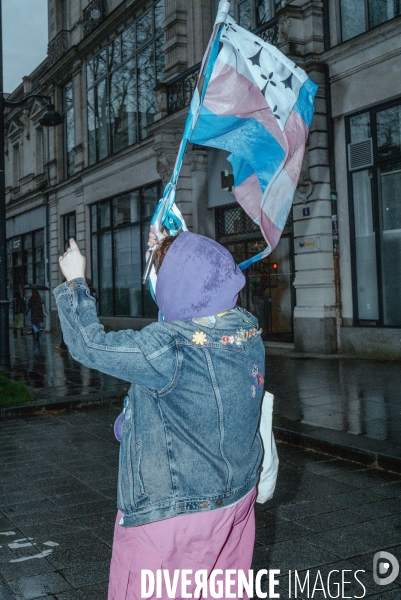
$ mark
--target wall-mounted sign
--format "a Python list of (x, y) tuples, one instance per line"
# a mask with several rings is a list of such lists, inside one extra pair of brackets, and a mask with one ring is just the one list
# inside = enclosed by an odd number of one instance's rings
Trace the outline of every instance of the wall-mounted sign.
[(321, 250), (321, 240), (320, 236), (314, 236), (312, 237), (296, 239), (295, 246), (296, 253), (305, 252), (312, 252)]
[(20, 237), (16, 238), (12, 241), (12, 250), (13, 252), (17, 252), (22, 250), (22, 238)]

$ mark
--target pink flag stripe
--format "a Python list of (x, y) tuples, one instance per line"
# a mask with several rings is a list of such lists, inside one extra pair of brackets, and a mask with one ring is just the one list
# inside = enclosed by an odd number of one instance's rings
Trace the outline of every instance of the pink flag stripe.
[(280, 239), (282, 232), (282, 230), (277, 227), (265, 212), (262, 212), (260, 218), (260, 226), (265, 238), (271, 249), (271, 251), (276, 247)]
[(259, 221), (260, 203), (262, 193), (258, 178), (256, 174), (253, 174), (239, 185), (234, 188), (234, 194), (237, 201), (253, 221)]
[(263, 95), (260, 89), (244, 76), (239, 73), (232, 67), (217, 60), (219, 68), (219, 76), (212, 79), (209, 83), (204, 102), (205, 107), (215, 114), (223, 116), (236, 116), (240, 118), (253, 118), (259, 121), (275, 138), (282, 147), (286, 150), (286, 142), (274, 116)]

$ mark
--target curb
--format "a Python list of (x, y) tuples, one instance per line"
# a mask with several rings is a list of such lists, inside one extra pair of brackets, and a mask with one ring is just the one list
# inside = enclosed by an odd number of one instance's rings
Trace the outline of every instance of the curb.
[(56, 410), (69, 409), (82, 409), (104, 405), (113, 405), (114, 402), (122, 404), (121, 397), (109, 396), (111, 397), (101, 397), (93, 398), (87, 401), (83, 401), (81, 397), (73, 397), (68, 400), (64, 400), (48, 403), (40, 401), (26, 405), (21, 405), (6, 407), (0, 409), (0, 422), (6, 420), (24, 417), (35, 416), (42, 415)]
[(329, 455), (359, 463), (369, 467), (377, 468), (401, 474), (401, 458), (383, 454), (372, 450), (358, 448), (330, 440), (321, 439), (307, 433), (302, 433), (279, 427), (273, 426), (274, 435), (276, 440), (298, 446), (307, 449), (322, 452)]

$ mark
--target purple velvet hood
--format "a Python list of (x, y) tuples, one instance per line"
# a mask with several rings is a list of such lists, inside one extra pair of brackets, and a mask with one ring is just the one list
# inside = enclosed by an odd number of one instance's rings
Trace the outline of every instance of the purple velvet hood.
[(156, 287), (156, 298), (158, 306), (166, 322), (214, 315), (231, 309), (236, 305), (238, 294), (245, 284), (245, 278), (241, 271), (235, 263), (231, 254), (223, 246), (209, 238), (189, 232), (182, 232), (171, 246), (166, 254), (158, 275)]

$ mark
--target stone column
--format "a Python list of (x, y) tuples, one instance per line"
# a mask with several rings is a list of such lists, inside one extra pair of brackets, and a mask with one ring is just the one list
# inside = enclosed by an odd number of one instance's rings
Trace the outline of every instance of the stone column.
[(207, 163), (208, 161), (208, 152), (207, 148), (199, 146), (194, 146), (188, 155), (191, 163), (191, 198), (192, 202), (193, 232), (215, 239), (214, 210), (208, 209)]
[(301, 0), (297, 6), (288, 5), (279, 13), (279, 39), (281, 43), (281, 50), (307, 72), (309, 76), (319, 87), (315, 101), (315, 115), (312, 122), (301, 176), (294, 202), (294, 231), (296, 307), (294, 313), (294, 333), (295, 349), (299, 351), (322, 353), (336, 352), (336, 319), (332, 229), (327, 124), (327, 116), (324, 66), (319, 58), (323, 50), (323, 19), (321, 3), (315, 0), (309, 1)]
[(166, 40), (164, 47), (166, 55), (166, 70), (165, 79), (167, 80), (184, 71), (187, 67), (187, 0), (165, 0), (165, 18), (163, 26), (165, 32)]

